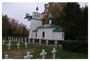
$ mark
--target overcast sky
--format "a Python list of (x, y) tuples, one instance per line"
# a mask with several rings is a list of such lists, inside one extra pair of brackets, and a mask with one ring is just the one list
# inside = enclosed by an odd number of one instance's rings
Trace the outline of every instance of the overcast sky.
[[(36, 11), (37, 3), (39, 8), (38, 12), (41, 13), (44, 11), (44, 4), (49, 2), (15, 2), (17, 3), (13, 2), (12, 3), (10, 2), (2, 2), (2, 13), (3, 15), (7, 14), (9, 18), (14, 18), (14, 19), (19, 21), (20, 24), (21, 22), (26, 25), (27, 25), (27, 28), (31, 27), (30, 26), (30, 21), (27, 21), (27, 19), (24, 19), (26, 13), (29, 13), (31, 16), (33, 12)], [(79, 3), (81, 7), (83, 6), (84, 8), (85, 4), (88, 5), (88, 3), (86, 2), (81, 2)]]

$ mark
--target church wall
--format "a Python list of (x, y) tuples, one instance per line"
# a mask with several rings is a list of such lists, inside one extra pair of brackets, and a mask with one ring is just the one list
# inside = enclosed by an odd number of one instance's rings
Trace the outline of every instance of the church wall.
[[(33, 33), (33, 38), (38, 39), (42, 39), (55, 40), (64, 40), (64, 32), (51, 32), (55, 29), (53, 28), (40, 28), (42, 29), (38, 29), (38, 32), (34, 32)], [(45, 34), (43, 38), (43, 31)], [(37, 33), (37, 37), (36, 38), (36, 33)], [(62, 36), (62, 34), (63, 34), (63, 35)]]
[(33, 38), (33, 33), (31, 32), (37, 28), (35, 27), (41, 26), (42, 25), (42, 21), (33, 19), (31, 21), (29, 34), (29, 38)]
[[(42, 29), (38, 29), (37, 38), (44, 39), (51, 39), (51, 41), (53, 37), (52, 34), (53, 36), (52, 30), (53, 32), (54, 28), (40, 28)], [(45, 34), (44, 38), (42, 34), (44, 32)]]
[[(34, 32), (31, 34), (33, 34), (32, 38), (38, 39), (42, 39), (55, 40), (64, 40), (64, 35), (65, 37), (64, 32), (52, 32), (54, 28), (50, 29), (51, 28), (47, 29), (49, 28), (45, 29), (47, 28), (43, 29), (42, 27), (42, 29), (38, 29), (38, 32)], [(44, 38), (43, 36), (43, 31), (45, 34)], [(37, 33), (37, 37), (36, 35)]]
[(36, 38), (36, 32), (31, 33), (33, 34), (33, 38), (37, 39)]
[(53, 32), (53, 40), (64, 40), (64, 32)]

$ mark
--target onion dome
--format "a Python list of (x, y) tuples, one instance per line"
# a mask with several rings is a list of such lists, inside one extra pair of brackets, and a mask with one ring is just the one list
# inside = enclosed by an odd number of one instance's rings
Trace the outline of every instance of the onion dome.
[(54, 19), (53, 18), (52, 14), (49, 14), (48, 19), (50, 20)]

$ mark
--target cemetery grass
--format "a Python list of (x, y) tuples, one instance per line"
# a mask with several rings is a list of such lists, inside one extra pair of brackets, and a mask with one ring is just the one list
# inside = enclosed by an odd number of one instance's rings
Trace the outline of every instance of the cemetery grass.
[[(44, 48), (47, 53), (45, 58), (48, 59), (52, 59), (52, 55), (51, 51), (53, 50), (53, 47), (42, 45), (41, 46), (36, 44), (32, 45), (34, 44), (28, 44), (28, 46), (29, 47), (25, 48), (24, 43), (20, 43), (21, 45), (20, 44), (20, 49), (17, 49), (16, 42), (11, 42), (12, 45), (10, 50), (8, 50), (7, 43), (9, 42), (5, 42), (5, 45), (2, 45), (2, 58), (4, 58), (4, 55), (7, 54), (8, 54), (10, 58), (15, 59), (23, 59), (23, 57), (27, 54), (28, 50), (32, 56), (33, 54), (33, 58), (31, 59), (41, 59), (40, 53), (42, 52), (42, 48), (43, 50)], [(56, 48), (57, 52), (56, 55), (56, 59), (88, 59), (88, 54), (80, 53), (67, 51), (61, 50), (63, 49)]]

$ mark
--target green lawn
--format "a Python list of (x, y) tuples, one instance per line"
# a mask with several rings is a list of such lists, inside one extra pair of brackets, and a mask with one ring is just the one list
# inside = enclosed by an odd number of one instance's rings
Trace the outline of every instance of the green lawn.
[[(8, 52), (9, 55), (14, 55), (14, 53), (10, 53), (11, 51), (15, 51), (15, 55), (17, 51), (18, 52), (20, 50), (27, 50), (30, 49), (29, 51), (33, 50), (32, 51), (34, 52), (31, 52), (31, 55), (33, 55), (33, 58), (31, 59), (36, 59), (40, 58), (41, 59), (40, 53), (42, 52), (42, 49), (45, 49), (46, 53), (47, 51), (46, 59), (51, 59), (52, 57), (52, 53), (51, 52), (53, 49), (53, 47), (46, 46), (42, 46), (41, 44), (41, 46), (36, 44), (32, 45), (34, 44), (28, 44), (28, 48), (26, 49), (25, 48), (24, 44), (23, 43), (19, 43), (22, 45), (20, 45), (20, 49), (17, 49), (16, 42), (10, 42), (12, 43), (11, 50), (8, 50), (7, 45), (6, 47), (7, 42), (6, 41), (5, 45), (2, 46), (2, 57), (3, 59), (5, 54), (4, 53)], [(56, 59), (88, 59), (88, 54), (80, 53), (67, 51), (62, 50), (58, 48), (56, 48), (57, 52), (56, 55)], [(26, 56), (26, 52), (24, 51), (18, 53), (23, 53), (20, 55), (23, 55), (18, 58), (22, 59), (25, 54)], [(12, 58), (12, 56), (9, 57)]]

